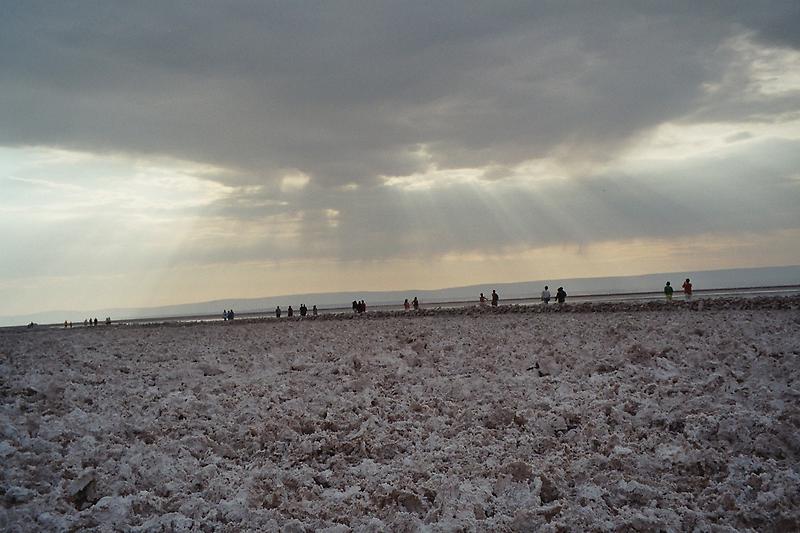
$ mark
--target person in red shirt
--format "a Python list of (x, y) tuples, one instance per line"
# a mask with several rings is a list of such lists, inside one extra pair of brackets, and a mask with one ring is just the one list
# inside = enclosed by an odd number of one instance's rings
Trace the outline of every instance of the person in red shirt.
[(683, 284), (682, 287), (684, 291), (685, 299), (687, 301), (691, 301), (692, 297), (692, 285), (689, 278), (687, 278)]

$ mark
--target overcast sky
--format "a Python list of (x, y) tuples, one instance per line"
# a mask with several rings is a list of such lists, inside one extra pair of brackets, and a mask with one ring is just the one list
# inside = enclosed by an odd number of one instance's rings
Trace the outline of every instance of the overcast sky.
[(56, 309), (151, 305), (317, 291), (427, 288), (554, 277), (623, 275), (663, 271), (800, 264), (800, 2), (503, 2), (201, 2), (44, 2), (3, 0), (0, 19), (0, 315)]

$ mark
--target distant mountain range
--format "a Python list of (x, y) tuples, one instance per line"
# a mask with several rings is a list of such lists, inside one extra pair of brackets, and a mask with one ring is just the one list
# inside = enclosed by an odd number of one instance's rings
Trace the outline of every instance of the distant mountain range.
[(417, 297), (423, 304), (476, 299), (481, 291), (488, 296), (495, 288), (503, 299), (535, 297), (546, 284), (552, 289), (562, 286), (572, 295), (579, 295), (660, 291), (667, 280), (671, 280), (677, 291), (685, 278), (690, 277), (696, 289), (709, 289), (791, 285), (800, 285), (800, 266), (773, 267), (717, 270), (693, 272), (676, 272), (614, 277), (555, 279), (508, 283), (489, 283), (433, 290), (373, 291), (301, 294), (243, 299), (225, 299), (196, 303), (144, 308), (114, 308), (78, 311), (74, 310), (48, 311), (25, 315), (0, 317), (0, 326), (22, 325), (34, 322), (42, 324), (59, 323), (65, 320), (80, 321), (88, 317), (102, 318), (109, 316), (116, 320), (126, 319), (198, 316), (221, 313), (222, 309), (234, 308), (238, 313), (269, 311), (279, 305), (283, 307), (305, 303), (309, 306), (316, 305), (320, 308), (348, 307), (354, 299), (365, 299), (370, 305), (401, 304), (405, 298)]

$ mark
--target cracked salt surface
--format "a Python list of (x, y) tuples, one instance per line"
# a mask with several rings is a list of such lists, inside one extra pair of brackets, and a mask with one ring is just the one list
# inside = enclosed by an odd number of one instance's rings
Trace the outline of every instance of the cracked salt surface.
[(787, 298), (772, 304), (707, 302), (701, 313), (682, 306), (618, 304), (604, 312), (536, 312), (475, 309), (401, 317), (120, 327), (0, 332), (0, 457), (2, 461), (0, 527), (5, 531), (79, 530), (180, 531), (407, 531), (742, 530), (800, 530), (800, 298)]

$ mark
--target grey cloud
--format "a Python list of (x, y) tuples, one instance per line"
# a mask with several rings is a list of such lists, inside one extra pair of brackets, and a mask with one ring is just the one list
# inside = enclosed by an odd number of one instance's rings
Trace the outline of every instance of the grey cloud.
[[(237, 243), (187, 251), (180, 259), (189, 263), (213, 261), (327, 257), (342, 260), (375, 260), (385, 258), (429, 258), (443, 253), (474, 252), (497, 253), (517, 247), (539, 247), (557, 244), (589, 244), (613, 240), (673, 238), (709, 234), (729, 236), (797, 228), (800, 222), (796, 207), (800, 199), (800, 184), (796, 179), (796, 169), (800, 167), (800, 142), (768, 141), (754, 144), (735, 155), (673, 163), (638, 175), (604, 174), (575, 180), (547, 181), (533, 187), (510, 183), (493, 184), (491, 189), (456, 185), (425, 191), (400, 191), (377, 186), (361, 192), (354, 203), (352, 193), (309, 189), (298, 204), (284, 206), (282, 217), (295, 217), (302, 211), (306, 218), (300, 240), (282, 247), (274, 243), (265, 224), (264, 239), (243, 250)], [(340, 211), (337, 227), (328, 226), (325, 213), (329, 209)], [(237, 216), (235, 211), (224, 211), (226, 216)], [(220, 217), (223, 211), (213, 210)]]
[[(61, 3), (9, 2), (0, 24), (0, 143), (56, 145), (87, 150), (163, 154), (212, 163), (237, 171), (219, 178), (231, 183), (268, 183), (286, 169), (298, 168), (323, 186), (373, 182), (378, 175), (407, 175), (433, 164), (441, 168), (477, 165), (512, 166), (524, 160), (544, 156), (559, 148), (574, 159), (610, 157), (638, 133), (665, 120), (693, 113), (702, 97), (702, 83), (718, 81), (723, 66), (708, 59), (724, 39), (749, 29), (770, 42), (781, 40), (780, 19), (763, 12), (793, 13), (791, 2), (713, 6), (682, 3), (644, 5), (567, 3), (532, 5), (528, 2), (348, 3), (177, 2)], [(778, 113), (795, 102), (771, 103), (765, 113)], [(420, 159), (415, 151), (426, 145), (430, 159)], [(719, 112), (737, 116), (735, 109)]]

